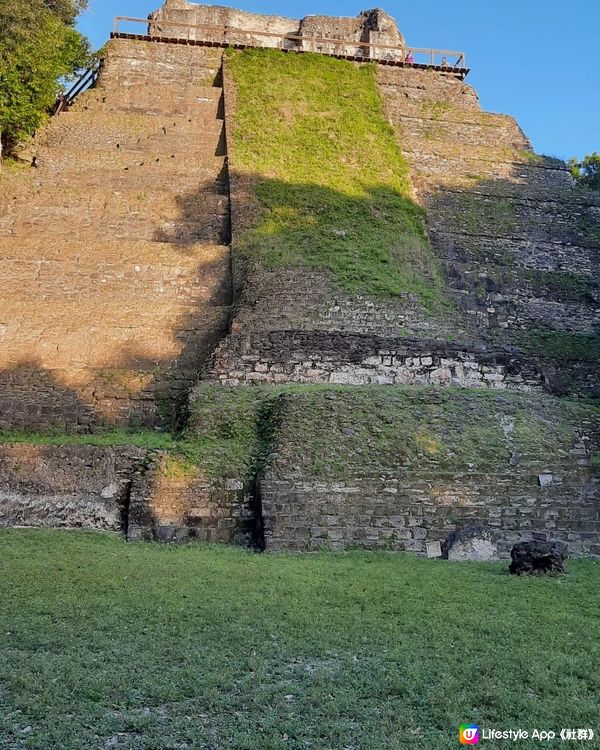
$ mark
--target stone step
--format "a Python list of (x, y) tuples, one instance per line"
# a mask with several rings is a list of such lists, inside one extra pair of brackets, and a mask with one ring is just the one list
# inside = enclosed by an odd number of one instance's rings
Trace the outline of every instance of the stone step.
[[(592, 334), (600, 330), (600, 300), (597, 295), (587, 300), (569, 300), (567, 293), (557, 289), (541, 289), (521, 279), (507, 280), (499, 287), (485, 288), (485, 278), (469, 275), (471, 269), (453, 264), (452, 269), (454, 276), (452, 285), (458, 292), (458, 303), (478, 318), (495, 327), (526, 330), (534, 328), (543, 328), (570, 333), (585, 333)], [(464, 274), (460, 281), (456, 281), (456, 273), (462, 271)]]
[[(600, 196), (594, 191), (582, 191), (575, 188), (556, 190), (529, 189), (529, 185), (517, 182), (482, 181), (469, 190), (461, 189), (445, 189), (440, 191), (431, 198), (432, 206), (438, 200), (447, 205), (453, 205), (467, 201), (474, 206), (502, 204), (544, 211), (557, 211), (576, 220), (587, 217), (593, 222), (600, 222)], [(552, 173), (557, 170), (545, 170)]]
[(476, 236), (431, 229), (430, 236), (437, 253), (454, 265), (464, 267), (474, 278), (480, 276), (493, 276), (505, 269), (518, 275), (519, 270), (572, 274), (579, 276), (589, 284), (600, 272), (600, 256), (595, 248), (586, 248), (575, 245), (514, 239)]
[[(119, 296), (127, 305), (130, 299), (162, 302), (170, 300), (174, 304), (191, 301), (206, 304), (229, 304), (231, 294), (230, 283), (230, 251), (227, 245), (178, 245), (127, 240), (58, 238), (52, 243), (41, 235), (20, 240), (0, 238), (0, 264), (3, 292), (0, 297), (1, 323), (10, 318), (10, 307), (19, 304), (24, 311), (38, 299), (43, 306), (51, 298), (57, 301), (59, 315), (61, 300), (85, 301), (96, 295), (106, 306)], [(23, 294), (23, 288), (28, 288), (28, 294)]]
[(229, 198), (214, 181), (199, 182), (193, 190), (180, 190), (176, 185), (169, 189), (156, 189), (153, 182), (142, 190), (126, 186), (115, 189), (94, 185), (85, 188), (75, 187), (67, 180), (58, 185), (51, 183), (47, 184), (42, 180), (36, 184), (4, 201), (3, 208), (4, 214), (14, 214), (30, 210), (41, 211), (58, 208), (72, 208), (94, 212), (104, 212), (108, 214), (152, 211), (158, 217), (170, 218), (182, 215), (195, 215), (205, 209), (206, 214), (228, 204)]
[(459, 156), (451, 156), (432, 153), (428, 151), (405, 151), (413, 169), (413, 179), (424, 192), (442, 188), (451, 188), (477, 189), (483, 182), (489, 190), (495, 183), (499, 192), (510, 191), (512, 185), (524, 186), (528, 189), (541, 191), (550, 190), (554, 192), (572, 189), (572, 180), (567, 170), (559, 169), (547, 169), (513, 160), (504, 161), (496, 159), (471, 158), (467, 155)]
[(184, 193), (200, 193), (206, 190), (228, 195), (229, 191), (228, 178), (225, 157), (216, 157), (215, 161), (218, 168), (201, 166), (186, 170), (155, 172), (149, 184), (143, 168), (116, 171), (98, 169), (77, 175), (76, 181), (71, 173), (48, 173), (39, 169), (32, 169), (21, 177), (25, 178), (17, 182), (13, 181), (7, 186), (8, 181), (0, 183), (0, 206), (4, 211), (11, 201), (28, 200), (30, 196), (45, 192), (51, 194), (72, 193), (74, 189), (85, 193), (97, 190), (113, 193), (121, 191), (137, 194), (147, 193), (150, 186), (154, 192), (179, 194)]
[(133, 50), (131, 41), (119, 39), (109, 41), (100, 81), (103, 86), (117, 87), (121, 82), (137, 78), (143, 79), (151, 86), (162, 84), (203, 83), (211, 86), (220, 71), (224, 49), (167, 44), (158, 44), (154, 42), (135, 41)]
[(50, 260), (61, 261), (67, 265), (88, 263), (92, 266), (96, 264), (122, 263), (125, 268), (130, 264), (134, 266), (165, 268), (190, 269), (193, 273), (200, 263), (212, 267), (227, 263), (229, 256), (229, 249), (227, 245), (210, 243), (189, 245), (184, 248), (176, 244), (102, 238), (96, 232), (94, 241), (90, 243), (90, 238), (68, 236), (50, 243), (41, 235), (25, 237), (17, 240), (13, 238), (0, 238), (0, 258), (4, 260), (13, 260), (24, 263)]
[(391, 115), (392, 122), (400, 128), (404, 137), (403, 144), (407, 145), (408, 139), (415, 144), (424, 142), (432, 151), (438, 149), (440, 143), (453, 144), (463, 151), (486, 147), (493, 150), (503, 147), (524, 155), (530, 153), (530, 143), (514, 120), (508, 118), (487, 123), (468, 121), (464, 122), (459, 120), (413, 115), (400, 111)]
[(213, 181), (198, 184), (195, 190), (180, 190), (176, 185), (169, 189), (157, 189), (153, 183), (142, 190), (138, 189), (120, 188), (115, 189), (102, 186), (75, 186), (68, 180), (57, 186), (53, 184), (46, 186), (43, 181), (19, 194), (14, 194), (11, 200), (5, 200), (2, 206), (5, 217), (29, 211), (39, 217), (46, 211), (60, 211), (64, 209), (74, 209), (99, 215), (117, 215), (124, 214), (145, 216), (149, 213), (156, 217), (170, 219), (183, 216), (192, 217), (204, 213), (212, 213), (220, 209), (227, 208), (229, 201), (228, 195), (221, 192)]
[[(89, 102), (96, 101), (130, 90), (142, 94), (145, 88), (146, 98), (151, 101), (158, 99), (163, 95), (175, 94), (180, 97), (189, 95), (194, 99), (199, 99), (205, 102), (219, 102), (223, 94), (223, 88), (219, 85), (215, 85), (207, 79), (198, 76), (191, 78), (180, 73), (182, 77), (171, 80), (162, 80), (145, 74), (133, 73), (128, 73), (114, 77), (114, 80), (107, 80), (107, 72), (105, 68), (99, 85), (89, 89), (78, 97), (69, 111), (84, 109)], [(156, 74), (156, 69), (152, 72)]]
[[(539, 178), (534, 184), (530, 184), (515, 175), (509, 180), (476, 180), (472, 177), (470, 186), (451, 188), (445, 188), (444, 192), (463, 194), (467, 192), (482, 198), (514, 199), (523, 202), (531, 202), (554, 203), (564, 205), (574, 209), (579, 208), (596, 207), (600, 208), (600, 194), (594, 191), (582, 191), (571, 185), (569, 181), (556, 185), (556, 173), (560, 170), (549, 169), (545, 171), (541, 168)], [(544, 176), (549, 176), (550, 184), (544, 182)]]
[(492, 236), (498, 238), (509, 237), (532, 241), (565, 243), (584, 246), (597, 246), (600, 242), (600, 207), (563, 203), (520, 200), (513, 197), (490, 197), (466, 191), (461, 192), (440, 191), (428, 201), (429, 210), (428, 221), (432, 230), (447, 230), (466, 234)]
[(191, 85), (154, 85), (145, 80), (141, 80), (138, 85), (127, 82), (113, 89), (97, 88), (86, 92), (85, 98), (77, 102), (72, 111), (86, 111), (93, 112), (100, 111), (106, 114), (112, 112), (121, 113), (172, 116), (185, 116), (191, 118), (213, 116), (217, 118), (222, 114), (222, 89)]
[(447, 103), (430, 99), (414, 100), (403, 97), (399, 99), (397, 96), (393, 95), (385, 101), (385, 112), (394, 125), (405, 119), (420, 119), (426, 121), (433, 121), (449, 127), (454, 124), (461, 126), (471, 125), (481, 129), (482, 133), (487, 131), (491, 132), (502, 131), (524, 135), (516, 120), (509, 115), (486, 112), (479, 109), (466, 109)]
[(103, 196), (96, 191), (92, 193), (78, 195), (45, 193), (33, 196), (28, 207), (20, 201), (13, 201), (0, 217), (0, 236), (26, 237), (31, 233), (43, 233), (47, 236), (74, 236), (83, 233), (93, 238), (93, 231), (105, 237), (114, 236), (158, 241), (195, 242), (206, 240), (218, 241), (227, 240), (229, 222), (229, 198), (214, 192), (204, 191), (190, 195), (172, 195), (168, 193), (111, 193)]
[[(231, 308), (214, 306), (200, 311), (191, 308), (175, 318), (159, 311), (137, 314), (136, 309), (119, 309), (117, 314), (100, 322), (93, 314), (85, 315), (80, 307), (68, 305), (63, 312), (76, 322), (67, 325), (59, 316), (22, 322), (18, 325), (10, 324), (4, 328), (0, 345), (0, 360), (4, 374), (28, 365), (37, 369), (84, 368), (128, 368), (150, 372), (162, 364), (184, 357), (200, 361), (205, 358), (216, 341), (226, 333)], [(193, 351), (186, 352), (186, 347), (193, 347)]]
[(401, 144), (407, 155), (413, 155), (419, 158), (425, 156), (443, 159), (463, 159), (516, 164), (518, 165), (522, 160), (523, 151), (506, 144), (482, 144), (466, 146), (458, 140), (445, 139), (442, 133), (440, 139), (428, 138), (425, 133), (423, 137), (412, 137)]
[[(96, 351), (98, 342), (104, 342), (108, 352), (111, 338), (115, 337), (116, 345), (125, 341), (135, 341), (138, 349), (144, 346), (152, 347), (159, 342), (162, 349), (168, 340), (169, 356), (189, 334), (199, 330), (211, 331), (214, 327), (214, 321), (220, 321), (230, 308), (226, 305), (212, 305), (201, 308), (191, 305), (178, 307), (166, 305), (142, 307), (132, 304), (128, 306), (116, 302), (118, 309), (110, 315), (110, 309), (102, 310), (103, 317), (101, 323), (92, 311), (88, 311), (76, 303), (67, 303), (64, 308), (64, 315), (77, 315), (66, 323), (56, 316), (41, 317), (37, 314), (35, 320), (27, 320), (5, 326), (0, 351), (3, 361), (22, 361), (26, 346), (33, 342), (40, 353), (47, 353), (53, 350), (67, 352), (70, 348), (77, 362), (81, 357), (80, 351)], [(35, 307), (36, 314), (42, 312), (41, 308)], [(79, 342), (76, 348), (72, 345), (75, 341)]]
[(90, 243), (95, 241), (99, 234), (103, 234), (108, 239), (131, 239), (159, 243), (173, 243), (182, 247), (207, 242), (223, 243), (229, 240), (229, 223), (227, 215), (215, 215), (195, 222), (183, 221), (159, 221), (154, 224), (149, 224), (141, 219), (115, 218), (85, 225), (79, 231), (67, 222), (60, 226), (52, 222), (34, 221), (14, 227), (9, 236), (17, 240), (28, 237), (31, 232), (43, 233), (50, 239), (59, 239), (73, 236), (86, 237)]
[(179, 143), (162, 142), (158, 139), (150, 145), (141, 144), (118, 147), (107, 147), (90, 150), (67, 147), (58, 147), (42, 150), (37, 158), (37, 168), (54, 172), (104, 170), (108, 169), (116, 171), (144, 167), (148, 170), (175, 172), (193, 169), (195, 165), (212, 168), (216, 174), (223, 163), (224, 149), (218, 140), (213, 139), (208, 143), (183, 141)]
[(212, 113), (203, 117), (175, 117), (95, 113), (67, 111), (53, 118), (36, 139), (36, 147), (84, 147), (90, 149), (130, 148), (135, 149), (146, 146), (152, 149), (157, 148), (164, 151), (171, 144), (178, 146), (202, 143), (206, 147), (213, 143), (216, 147), (223, 134), (223, 122)]
[[(91, 325), (108, 324), (119, 327), (122, 314), (124, 327), (128, 327), (138, 311), (140, 318), (140, 326), (157, 326), (160, 321), (177, 322), (192, 312), (199, 315), (214, 307), (228, 307), (231, 299), (231, 291), (226, 278), (217, 279), (212, 277), (187, 280), (178, 278), (167, 269), (162, 280), (159, 273), (143, 270), (138, 273), (145, 283), (132, 282), (125, 270), (111, 268), (77, 269), (52, 268), (50, 263), (39, 264), (39, 276), (34, 277), (35, 268), (31, 267), (19, 271), (0, 261), (0, 268), (8, 270), (12, 277), (22, 283), (29, 282), (32, 292), (39, 293), (39, 300), (29, 302), (16, 292), (6, 294), (0, 307), (4, 330), (22, 326), (24, 320), (33, 327), (53, 321), (58, 326), (61, 322), (61, 311), (77, 313), (77, 326), (83, 320)], [(69, 288), (70, 281), (78, 281), (80, 288)], [(73, 325), (72, 321), (64, 321), (65, 330)], [(54, 313), (46, 309), (48, 305), (56, 306)], [(57, 275), (60, 270), (64, 272), (62, 276)]]

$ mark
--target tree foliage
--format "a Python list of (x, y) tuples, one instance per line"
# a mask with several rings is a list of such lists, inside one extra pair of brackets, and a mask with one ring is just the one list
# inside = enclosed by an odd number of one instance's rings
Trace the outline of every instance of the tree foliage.
[(47, 8), (54, 13), (66, 24), (73, 25), (78, 14), (86, 8), (87, 4), (87, 0), (44, 0), (44, 3)]
[(88, 41), (72, 26), (78, 13), (88, 0), (0, 0), (0, 132), (3, 150), (9, 153), (19, 141), (34, 133), (44, 120), (48, 110), (55, 100), (59, 87), (59, 79), (74, 75), (86, 62), (89, 56)]
[(595, 190), (600, 190), (600, 154), (595, 152), (587, 155), (581, 162), (574, 158), (569, 161), (569, 167), (571, 172), (577, 183), (584, 187)]

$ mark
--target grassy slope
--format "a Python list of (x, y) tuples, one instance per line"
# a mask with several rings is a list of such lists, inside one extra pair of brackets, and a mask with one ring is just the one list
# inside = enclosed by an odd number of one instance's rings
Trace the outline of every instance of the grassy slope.
[(407, 472), (410, 477), (424, 469), (439, 475), (467, 470), (492, 472), (502, 468), (514, 450), (522, 454), (521, 468), (571, 450), (575, 434), (583, 429), (589, 437), (600, 434), (600, 409), (588, 403), (559, 400), (545, 396), (502, 391), (418, 388), (385, 386), (280, 385), (230, 388), (203, 383), (195, 389), (190, 412), (190, 426), (184, 435), (177, 437), (149, 430), (114, 430), (102, 433), (74, 435), (56, 433), (0, 432), (0, 443), (15, 442), (43, 445), (130, 445), (171, 451), (185, 466), (199, 466), (208, 476), (251, 479), (264, 465), (274, 448), (307, 476), (335, 478), (347, 477), (349, 461), (365, 473)]
[[(356, 553), (346, 555), (262, 556), (226, 548), (129, 545), (116, 538), (82, 532), (0, 532), (0, 745), (8, 750), (70, 750), (210, 748), (217, 750), (444, 750), (458, 745), (457, 729), (463, 721), (502, 728), (597, 726), (597, 696), (600, 689), (600, 662), (590, 644), (600, 642), (600, 622), (597, 600), (600, 564), (592, 561), (570, 563), (567, 577), (552, 579), (514, 579), (502, 565), (456, 565), (399, 555)], [(520, 748), (539, 747), (539, 743), (522, 742)]]
[(330, 269), (345, 289), (383, 296), (412, 292), (431, 308), (443, 299), (441, 275), (425, 235), (423, 211), (412, 201), (408, 166), (385, 117), (371, 66), (359, 66), (318, 55), (289, 55), (265, 49), (231, 53), (227, 64), (237, 90), (237, 107), (230, 145), (232, 167), (237, 171), (256, 176), (255, 192), (263, 211), (260, 220), (235, 248), (243, 255), (259, 259), (268, 266), (308, 266)]
[(583, 429), (589, 437), (600, 433), (600, 410), (586, 403), (563, 401), (544, 396), (502, 391), (417, 388), (389, 386), (257, 386), (250, 388), (228, 388), (204, 384), (196, 389), (191, 408), (189, 440), (201, 465), (217, 475), (245, 476), (256, 472), (275, 448), (280, 460), (296, 467), (303, 477), (343, 478), (348, 476), (349, 466), (374, 475), (402, 472), (408, 479), (426, 470), (437, 476), (464, 471), (487, 472), (504, 471), (511, 454), (515, 451), (523, 455), (519, 469), (532, 468), (540, 461), (566, 454), (572, 449), (576, 433)]

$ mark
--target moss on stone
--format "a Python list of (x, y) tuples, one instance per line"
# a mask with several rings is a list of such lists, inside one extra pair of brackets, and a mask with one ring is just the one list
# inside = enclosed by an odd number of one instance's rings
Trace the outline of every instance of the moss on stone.
[(118, 429), (102, 430), (92, 433), (77, 434), (57, 430), (37, 431), (20, 429), (0, 431), (0, 444), (21, 443), (36, 445), (51, 445), (55, 446), (68, 445), (84, 445), (101, 446), (130, 445), (149, 449), (166, 450), (178, 448), (179, 441), (168, 433), (142, 428), (134, 428), (130, 429)]
[(580, 362), (600, 362), (600, 334), (584, 334), (572, 333), (550, 329), (539, 328), (526, 331), (518, 331), (513, 333), (513, 339), (528, 355), (552, 361), (561, 362), (575, 361)]
[(202, 384), (196, 391), (192, 408), (191, 427), (186, 439), (203, 468), (219, 474), (248, 477), (260, 472), (274, 460), (289, 473), (304, 477), (339, 479), (395, 473), (414, 478), (429, 472), (430, 476), (452, 476), (458, 473), (504, 471), (515, 453), (526, 466), (571, 451), (579, 427), (586, 422), (596, 433), (600, 427), (600, 410), (587, 404), (559, 400), (546, 396), (509, 392), (381, 386), (256, 386), (235, 389)]
[(149, 430), (114, 430), (88, 435), (71, 435), (62, 433), (0, 432), (0, 442), (22, 442), (41, 445), (130, 445), (171, 452), (165, 469), (170, 477), (188, 477), (200, 472), (209, 477), (235, 477), (249, 482), (275, 462), (289, 473), (300, 477), (336, 479), (394, 474), (413, 479), (426, 475), (441, 477), (473, 472), (491, 472), (506, 468), (513, 454), (519, 454), (523, 466), (533, 466), (546, 458), (568, 453), (583, 425), (596, 436), (600, 429), (600, 408), (589, 403), (555, 399), (551, 397), (505, 391), (444, 389), (388, 386), (289, 385), (236, 387), (202, 384), (196, 388), (191, 404), (189, 428), (181, 438)]
[(591, 278), (568, 272), (556, 272), (533, 270), (518, 270), (518, 277), (529, 285), (536, 296), (545, 296), (562, 301), (589, 303), (594, 301), (595, 284)]
[(235, 84), (237, 109), (230, 135), (231, 169), (253, 177), (256, 196), (263, 214), (233, 248), (240, 256), (257, 260), (269, 267), (305, 266), (330, 269), (344, 290), (384, 297), (412, 293), (430, 310), (444, 304), (445, 296), (441, 270), (428, 242), (423, 211), (414, 201), (407, 163), (396, 140), (395, 133), (385, 117), (372, 66), (361, 66), (315, 54), (289, 55), (270, 50), (231, 51), (227, 64)]

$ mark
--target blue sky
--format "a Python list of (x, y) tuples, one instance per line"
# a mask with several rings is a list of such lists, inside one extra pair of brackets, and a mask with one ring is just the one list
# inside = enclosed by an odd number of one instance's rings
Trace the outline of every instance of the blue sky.
[[(467, 81), (477, 88), (484, 110), (514, 115), (539, 153), (566, 158), (600, 150), (600, 0), (429, 0), (379, 0), (378, 4), (396, 18), (401, 31), (412, 46), (465, 50), (472, 71)], [(362, 0), (293, 0), (237, 0), (231, 5), (249, 11), (282, 15), (298, 18), (308, 14), (355, 15), (370, 5)], [(90, 8), (80, 19), (79, 27), (98, 47), (108, 39), (115, 14), (143, 17), (161, 5), (161, 0), (90, 0)]]

